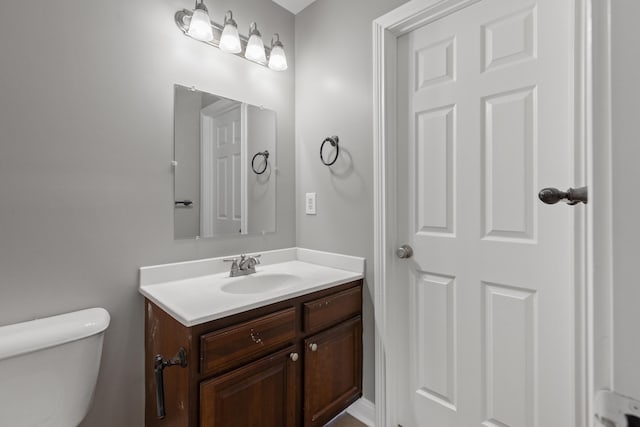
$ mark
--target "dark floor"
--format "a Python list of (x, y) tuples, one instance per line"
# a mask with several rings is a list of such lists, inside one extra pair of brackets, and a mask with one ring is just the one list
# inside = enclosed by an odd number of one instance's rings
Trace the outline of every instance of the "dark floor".
[(347, 413), (343, 413), (330, 422), (324, 427), (366, 427), (366, 425), (362, 423)]

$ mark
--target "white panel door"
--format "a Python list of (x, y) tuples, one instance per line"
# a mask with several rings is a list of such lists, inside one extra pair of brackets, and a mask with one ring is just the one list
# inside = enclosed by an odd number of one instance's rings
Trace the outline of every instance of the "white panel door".
[(398, 74), (398, 197), (400, 214), (398, 228), (399, 243), (408, 243), (415, 249), (413, 259), (395, 261), (400, 276), (407, 278), (397, 292), (406, 292), (405, 307), (396, 305), (389, 314), (407, 327), (402, 344), (390, 358), (399, 362), (390, 375), (399, 374), (398, 423), (407, 426), (444, 427), (575, 427), (574, 364), (574, 207), (544, 205), (537, 200), (538, 189), (548, 186), (567, 188), (573, 186), (573, 2), (569, 0), (483, 0), (421, 27), (399, 39)]
[(202, 237), (210, 237), (214, 235), (241, 233), (241, 209), (242, 205), (241, 192), (242, 185), (241, 162), (241, 113), (239, 104), (237, 107), (211, 118), (205, 115), (202, 116), (202, 151), (203, 163), (202, 208)]

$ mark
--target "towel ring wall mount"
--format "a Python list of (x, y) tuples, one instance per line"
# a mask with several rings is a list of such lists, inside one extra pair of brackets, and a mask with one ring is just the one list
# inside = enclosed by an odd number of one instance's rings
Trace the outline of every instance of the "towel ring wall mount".
[[(268, 164), (269, 153), (268, 150), (264, 150), (266, 151), (256, 153), (253, 157), (251, 163), (252, 169), (255, 174), (260, 175), (264, 173), (267, 170)], [(264, 157), (264, 165), (262, 169), (261, 170), (257, 170), (255, 164), (255, 162), (258, 157)]]
[[(336, 135), (329, 137), (325, 138), (321, 145), (320, 150), (320, 158), (323, 164), (327, 166), (332, 166), (337, 160), (339, 156), (339, 137)], [(324, 159), (324, 149), (326, 142), (336, 149), (335, 155), (333, 159), (329, 161)]]

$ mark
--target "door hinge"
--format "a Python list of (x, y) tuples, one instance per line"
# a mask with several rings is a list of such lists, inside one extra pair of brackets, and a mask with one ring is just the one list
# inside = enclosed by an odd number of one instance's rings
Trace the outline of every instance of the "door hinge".
[(597, 427), (640, 427), (640, 401), (616, 393), (608, 390), (599, 390), (595, 396), (595, 418)]

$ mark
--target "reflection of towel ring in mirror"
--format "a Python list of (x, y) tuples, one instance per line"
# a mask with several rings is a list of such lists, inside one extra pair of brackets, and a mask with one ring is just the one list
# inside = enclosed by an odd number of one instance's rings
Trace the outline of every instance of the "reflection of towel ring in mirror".
[[(320, 158), (323, 164), (327, 166), (331, 166), (337, 161), (339, 154), (339, 137), (337, 136), (326, 137), (320, 148)], [(335, 157), (330, 161), (325, 161), (323, 154), (324, 147), (327, 142), (333, 147), (337, 148), (336, 149)]]
[[(264, 173), (267, 169), (268, 165), (269, 152), (266, 150), (263, 152), (259, 152), (254, 155), (251, 163), (252, 169), (255, 174), (260, 175)], [(254, 163), (257, 157), (258, 157), (263, 155), (264, 159), (264, 167), (259, 172), (256, 168)]]

